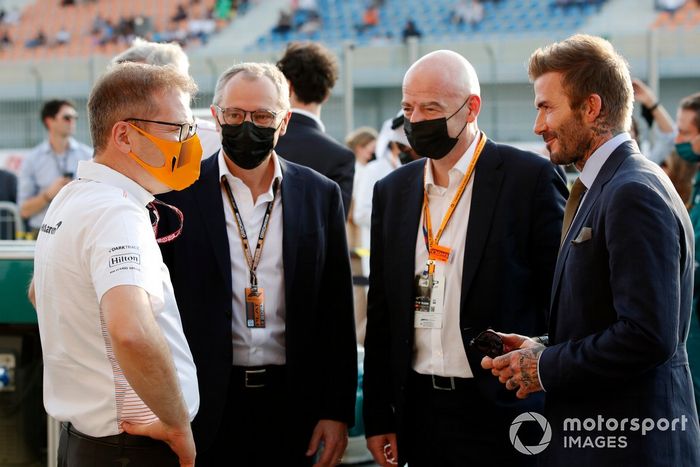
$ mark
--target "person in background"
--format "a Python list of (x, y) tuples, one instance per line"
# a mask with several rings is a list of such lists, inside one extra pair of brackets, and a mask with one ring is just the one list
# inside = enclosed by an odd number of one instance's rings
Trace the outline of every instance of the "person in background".
[(689, 211), (695, 234), (695, 274), (693, 292), (693, 309), (691, 315), (688, 337), (686, 345), (693, 382), (696, 406), (700, 408), (700, 311), (697, 306), (700, 299), (700, 173), (697, 168), (700, 161), (700, 93), (695, 93), (682, 99), (677, 112), (676, 123), (678, 131), (675, 141), (675, 151), (684, 164), (690, 167), (695, 174), (691, 195), (689, 201)]
[(34, 148), (25, 158), (20, 169), (17, 200), (22, 218), (26, 220), (31, 233), (35, 237), (41, 227), (44, 216), (49, 205), (58, 192), (74, 178), (79, 161), (91, 159), (93, 152), (92, 148), (73, 139), (79, 114), (74, 103), (67, 100), (57, 99), (45, 102), (41, 112), (41, 120), (47, 131), (47, 139)]
[[(645, 83), (638, 79), (633, 79), (632, 83), (633, 87), (635, 101), (640, 103), (642, 107), (642, 116), (644, 120), (648, 125), (652, 133), (652, 143), (648, 149), (642, 153), (647, 155), (650, 160), (660, 165), (664, 163), (674, 149), (674, 139), (676, 135), (676, 131), (672, 118), (660, 102), (654, 92)], [(638, 127), (632, 136), (639, 142), (639, 129)]]
[(378, 135), (375, 129), (370, 127), (360, 127), (349, 134), (346, 138), (346, 145), (354, 152), (356, 159), (352, 201), (347, 223), (348, 239), (352, 261), (351, 262), (353, 272), (355, 316), (357, 342), (362, 345), (364, 341), (364, 332), (366, 324), (366, 297), (368, 281), (368, 270), (363, 269), (363, 261), (368, 261), (369, 255), (368, 245), (363, 245), (360, 226), (355, 223), (353, 214), (358, 198), (357, 193), (359, 188), (363, 186), (362, 178), (368, 164), (375, 156), (376, 141)]
[[(398, 116), (384, 122), (376, 140), (376, 158), (367, 164), (357, 189), (356, 201), (353, 208), (352, 218), (355, 225), (359, 226), (360, 232), (359, 242), (365, 250), (370, 248), (370, 230), (374, 184), (399, 167), (419, 158), (415, 151), (411, 148), (403, 128), (404, 117), (401, 111)], [(362, 270), (365, 277), (369, 277), (369, 257), (363, 257), (363, 266)]]
[[(355, 200), (357, 196), (357, 189), (365, 169), (370, 161), (375, 160), (375, 154), (376, 142), (378, 134), (374, 128), (368, 127), (360, 127), (348, 134), (345, 141), (348, 148), (352, 151), (355, 156), (355, 170), (353, 182), (353, 192), (352, 199)], [(351, 214), (349, 217), (352, 218)]]
[(292, 162), (309, 167), (331, 179), (340, 186), (345, 214), (348, 215), (352, 195), (355, 157), (350, 150), (326, 134), (324, 125), (320, 118), (323, 104), (328, 100), (338, 77), (338, 64), (336, 58), (331, 51), (321, 44), (312, 42), (295, 42), (289, 44), (283, 56), (276, 64), (289, 82), (292, 115), (286, 133), (280, 139), (276, 149), (282, 157)]

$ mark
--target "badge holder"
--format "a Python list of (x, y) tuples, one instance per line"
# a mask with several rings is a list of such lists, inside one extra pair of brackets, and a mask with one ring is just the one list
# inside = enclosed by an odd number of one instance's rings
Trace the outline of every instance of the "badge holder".
[(251, 283), (251, 287), (245, 289), (246, 324), (248, 328), (265, 328), (265, 322), (264, 290), (262, 287), (258, 287), (255, 275), (251, 274), (252, 278)]
[(435, 264), (433, 260), (428, 260), (425, 270), (415, 278), (414, 326), (415, 328), (426, 329), (441, 329), (443, 325), (443, 317), (444, 313), (443, 306), (445, 283), (444, 276), (435, 274)]

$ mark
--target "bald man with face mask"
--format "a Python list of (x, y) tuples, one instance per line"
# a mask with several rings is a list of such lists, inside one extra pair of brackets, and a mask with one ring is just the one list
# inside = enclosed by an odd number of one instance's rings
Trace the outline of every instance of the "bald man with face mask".
[(559, 171), (544, 157), (491, 141), (476, 124), (482, 103), (477, 75), (470, 63), (458, 53), (444, 50), (430, 53), (413, 64), (404, 77), (402, 104), (406, 137), (420, 159), (399, 168), (375, 185), (372, 210), (370, 278), (364, 383), (364, 414), (368, 446), (378, 464), (422, 466), (530, 465), (534, 460), (517, 452), (509, 440), (509, 427), (519, 413), (541, 409), (541, 398), (520, 402), (478, 364), (488, 350), (489, 334), (482, 332), (501, 323), (536, 334), (543, 333), (567, 190)]

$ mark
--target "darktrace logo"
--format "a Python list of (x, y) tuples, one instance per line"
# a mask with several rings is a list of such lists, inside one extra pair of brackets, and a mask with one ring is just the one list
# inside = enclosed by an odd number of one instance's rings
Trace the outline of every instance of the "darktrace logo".
[[(521, 453), (527, 455), (535, 455), (540, 453), (546, 449), (552, 438), (552, 431), (551, 426), (546, 418), (540, 414), (535, 412), (525, 412), (516, 417), (512, 422), (509, 433), (511, 442), (516, 450)], [(518, 435), (524, 425), (530, 425), (537, 426), (538, 433), (542, 433), (541, 439), (535, 445), (525, 445)]]
[(58, 229), (62, 224), (62, 221), (59, 221), (55, 226), (51, 226), (47, 224), (42, 224), (41, 229), (40, 227), (41, 232), (48, 233), (46, 234), (54, 235)]

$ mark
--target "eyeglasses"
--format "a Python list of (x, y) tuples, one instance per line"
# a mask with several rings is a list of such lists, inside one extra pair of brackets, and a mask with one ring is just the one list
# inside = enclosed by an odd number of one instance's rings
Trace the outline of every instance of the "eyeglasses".
[(128, 118), (124, 121), (137, 121), (141, 122), (152, 123), (174, 127), (178, 127), (179, 133), (178, 142), (181, 142), (192, 137), (196, 134), (197, 130), (197, 122), (189, 123), (188, 122), (182, 123), (177, 123), (158, 121), (144, 119), (132, 118)]
[(479, 352), (489, 357), (494, 358), (504, 354), (504, 345), (500, 336), (493, 331), (487, 330), (482, 332), (471, 340), (469, 344), (470, 348)]
[(78, 115), (74, 115), (66, 114), (61, 117), (64, 121), (69, 122), (73, 120), (78, 120)]
[(250, 111), (237, 108), (222, 108), (216, 105), (214, 106), (219, 112), (223, 119), (225, 124), (234, 125), (241, 125), (249, 113), (251, 116), (251, 120), (256, 126), (265, 128), (274, 126), (277, 114), (269, 110), (261, 109)]

